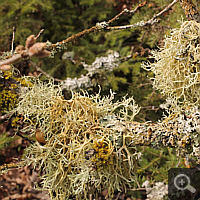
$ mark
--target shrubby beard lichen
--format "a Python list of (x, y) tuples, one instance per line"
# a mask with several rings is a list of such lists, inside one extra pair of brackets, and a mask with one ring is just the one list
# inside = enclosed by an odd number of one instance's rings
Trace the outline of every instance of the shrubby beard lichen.
[(153, 85), (156, 89), (160, 90), (162, 94), (184, 104), (198, 105), (200, 101), (200, 24), (195, 21), (184, 21), (179, 29), (173, 29), (168, 37), (164, 41), (164, 46), (157, 51), (155, 50), (150, 52), (154, 55), (152, 57), (155, 61), (152, 63), (143, 63), (142, 67), (148, 70), (153, 71), (155, 75)]
[(107, 118), (117, 118), (120, 120), (133, 120), (134, 116), (140, 111), (133, 98), (123, 98), (121, 102), (117, 102), (113, 103), (114, 95), (112, 92), (107, 96), (101, 98), (99, 94), (92, 96), (83, 91), (82, 93), (72, 93), (72, 98), (69, 100), (65, 100), (62, 95), (60, 87), (53, 84), (53, 82), (45, 83), (40, 82), (39, 79), (33, 79), (33, 87), (22, 90), (17, 108), (14, 110), (17, 114), (24, 117), (25, 128), (19, 131), (30, 131), (33, 135), (39, 129), (44, 135), (46, 140), (46, 144), (42, 145), (36, 141), (26, 149), (25, 158), (22, 165), (28, 165), (32, 164), (40, 168), (46, 174), (42, 176), (42, 190), (48, 190), (52, 199), (67, 199), (71, 195), (75, 195), (77, 199), (88, 198), (88, 194), (94, 194), (98, 192), (103, 188), (108, 189), (108, 195), (111, 195), (115, 189), (121, 190), (135, 180), (134, 171), (134, 165), (137, 159), (137, 153), (135, 147), (130, 147), (126, 142), (126, 135), (119, 131), (118, 132), (111, 128), (112, 124), (107, 123)]
[[(153, 86), (166, 96), (167, 100), (165, 107), (167, 114), (161, 123), (168, 125), (173, 124), (173, 131), (170, 135), (169, 139), (174, 137), (178, 147), (184, 148), (180, 152), (182, 156), (185, 156), (184, 150), (188, 146), (196, 157), (200, 160), (199, 149), (199, 131), (200, 119), (199, 114), (200, 92), (200, 24), (195, 21), (184, 21), (179, 29), (173, 29), (168, 37), (167, 35), (164, 41), (164, 46), (156, 50), (151, 51), (154, 62), (152, 63), (148, 62), (142, 64), (142, 67), (147, 70), (154, 72), (153, 82)], [(178, 129), (174, 126), (178, 125)]]

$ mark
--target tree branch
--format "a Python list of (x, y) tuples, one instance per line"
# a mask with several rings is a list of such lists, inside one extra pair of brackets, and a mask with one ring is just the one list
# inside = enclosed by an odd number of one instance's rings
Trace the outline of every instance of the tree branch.
[(58, 42), (55, 44), (51, 44), (47, 46), (46, 43), (35, 43), (36, 39), (42, 34), (44, 30), (42, 29), (38, 34), (36, 37), (32, 35), (28, 37), (26, 43), (30, 43), (24, 48), (23, 46), (19, 45), (21, 48), (19, 51), (15, 50), (19, 53), (14, 55), (10, 58), (6, 60), (4, 60), (0, 62), (0, 66), (5, 65), (7, 65), (15, 63), (19, 61), (23, 58), (32, 57), (38, 57), (40, 58), (49, 56), (50, 52), (46, 50), (54, 50), (62, 48), (62, 46), (67, 46), (69, 42), (75, 42), (80, 38), (91, 33), (97, 32), (101, 30), (116, 30), (132, 28), (140, 27), (148, 25), (152, 25), (160, 21), (160, 19), (156, 19), (165, 12), (169, 10), (178, 0), (175, 0), (160, 12), (152, 17), (151, 20), (138, 22), (135, 24), (123, 26), (119, 26), (111, 27), (108, 25), (110, 24), (117, 20), (122, 14), (127, 13), (133, 14), (140, 8), (146, 5), (148, 3), (145, 1), (137, 6), (134, 10), (128, 11), (130, 10), (125, 9), (113, 18), (107, 22), (105, 22), (97, 23), (97, 25), (71, 36), (65, 40)]
[(35, 62), (30, 61), (30, 62), (37, 70), (41, 72), (49, 78), (53, 79), (54, 80), (59, 82), (63, 81), (63, 80), (55, 78), (51, 76), (47, 73), (34, 63)]
[(64, 45), (66, 46), (70, 42), (75, 42), (80, 38), (91, 33), (96, 32), (103, 30), (108, 29), (109, 24), (113, 23), (115, 21), (122, 15), (125, 13), (128, 13), (133, 14), (140, 8), (146, 5), (147, 3), (147, 1), (144, 1), (144, 2), (138, 5), (135, 9), (130, 11), (127, 9), (125, 9), (113, 18), (107, 22), (103, 21), (105, 22), (98, 23), (94, 26), (88, 29), (83, 30), (83, 31), (71, 36), (72, 37), (67, 38), (67, 39), (60, 42), (55, 43), (57, 44), (52, 44), (48, 46), (48, 49), (51, 50), (55, 49), (60, 48)]
[[(38, 42), (37, 44), (36, 41), (40, 35), (41, 35), (44, 30), (42, 29), (36, 37), (34, 35), (30, 35), (26, 40), (26, 44), (25, 47), (21, 45), (18, 45), (15, 50), (16, 50), (17, 54), (16, 54), (9, 58), (0, 62), (0, 66), (13, 64), (19, 61), (24, 58), (31, 57), (36, 57), (41, 58), (46, 57), (50, 55), (50, 52), (46, 50), (46, 43)], [(13, 41), (14, 39), (14, 28), (13, 30)], [(12, 50), (13, 52), (13, 49)]]
[(105, 29), (110, 30), (120, 30), (125, 29), (134, 28), (150, 25), (152, 25), (156, 23), (160, 22), (160, 19), (156, 19), (160, 16), (167, 11), (174, 5), (178, 2), (178, 0), (174, 0), (172, 3), (167, 6), (167, 7), (157, 14), (154, 15), (150, 20), (146, 21), (137, 22), (137, 23), (129, 25), (122, 26), (108, 27)]

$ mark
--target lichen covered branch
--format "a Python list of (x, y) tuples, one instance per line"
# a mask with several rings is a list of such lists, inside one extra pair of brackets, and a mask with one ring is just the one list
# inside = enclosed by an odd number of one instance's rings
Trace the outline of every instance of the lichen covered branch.
[(39, 131), (44, 138), (42, 142), (39, 140), (26, 149), (26, 158), (21, 165), (28, 165), (32, 164), (45, 170), (45, 174), (42, 178), (43, 182), (43, 186), (40, 190), (48, 190), (52, 196), (55, 191), (57, 196), (67, 199), (72, 194), (78, 197), (89, 194), (91, 189), (100, 191), (102, 187), (108, 189), (108, 196), (113, 193), (115, 188), (126, 188), (126, 186), (135, 181), (135, 163), (137, 162), (138, 154), (136, 146), (141, 145), (147, 145), (155, 148), (172, 147), (177, 149), (177, 155), (184, 155), (193, 152), (195, 157), (199, 157), (199, 143), (200, 113), (197, 108), (192, 107), (173, 112), (161, 122), (155, 123), (143, 123), (133, 122), (135, 116), (140, 110), (132, 97), (128, 98), (124, 97), (121, 101), (113, 102), (115, 94), (111, 92), (109, 96), (100, 97), (100, 94), (94, 95), (90, 95), (86, 92), (78, 93), (73, 92), (71, 99), (65, 100), (62, 95), (62, 89), (58, 86), (54, 85), (52, 81), (48, 83), (43, 83), (38, 79), (32, 79), (33, 83), (32, 87), (25, 91), (21, 91), (18, 106), (14, 110), (16, 114), (24, 117), (23, 123), (24, 127), (20, 132), (28, 131), (35, 135)]

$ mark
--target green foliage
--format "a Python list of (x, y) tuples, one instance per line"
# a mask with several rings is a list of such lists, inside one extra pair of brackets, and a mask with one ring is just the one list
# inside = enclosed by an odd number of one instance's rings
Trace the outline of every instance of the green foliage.
[[(157, 46), (161, 40), (164, 39), (164, 35), (172, 28), (176, 28), (179, 26), (177, 22), (177, 20), (181, 20), (181, 16), (185, 16), (183, 11), (179, 4), (178, 3), (174, 5), (172, 9), (159, 17), (162, 21), (158, 24), (153, 25), (155, 26), (144, 27), (140, 30), (138, 40), (140, 42), (142, 42), (148, 45), (152, 48), (155, 48), (156, 44)], [(153, 0), (134, 15), (131, 20), (130, 19), (131, 24), (137, 23), (137, 22), (142, 20), (147, 21), (160, 11), (165, 8), (165, 6), (171, 3), (173, 1), (169, 0), (164, 1), (162, 0)]]
[[(163, 148), (159, 150), (149, 147), (139, 147), (138, 150), (140, 150), (141, 154), (142, 154), (140, 159), (139, 164), (137, 171), (137, 174), (138, 180), (141, 184), (147, 179), (154, 183), (157, 182), (163, 182), (163, 180), (166, 184), (168, 181), (168, 171), (170, 168), (174, 168), (178, 165), (179, 161), (176, 156), (175, 151), (175, 149), (169, 148)], [(179, 166), (180, 167), (184, 167), (184, 166), (182, 161)]]
[(14, 138), (8, 137), (7, 133), (4, 133), (0, 135), (0, 150), (4, 149), (2, 148), (4, 147), (12, 141), (14, 140)]
[(52, 1), (48, 0), (28, 0), (24, 2), (22, 1), (16, 0), (13, 0), (9, 1), (1, 1), (0, 4), (0, 35), (1, 41), (0, 39), (1, 46), (5, 46), (3, 50), (8, 50), (10, 49), (13, 27), (16, 27), (15, 42), (16, 43), (24, 44), (24, 38), (26, 38), (31, 34), (37, 34), (41, 28), (44, 24), (45, 23), (41, 20), (46, 16), (39, 14), (42, 13), (48, 13), (53, 7)]

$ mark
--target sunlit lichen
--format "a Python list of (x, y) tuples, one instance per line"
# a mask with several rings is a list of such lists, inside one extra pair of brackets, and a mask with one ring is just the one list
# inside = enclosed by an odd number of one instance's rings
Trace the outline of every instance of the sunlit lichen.
[(168, 97), (175, 99), (180, 102), (186, 103), (187, 102), (191, 104), (195, 105), (199, 104), (200, 100), (200, 24), (195, 21), (186, 21), (182, 23), (181, 28), (172, 30), (171, 35), (164, 40), (164, 46), (157, 51), (152, 51), (153, 56), (151, 57), (156, 60), (152, 63), (145, 63), (141, 66), (146, 69), (154, 72), (155, 76), (153, 84), (154, 87), (159, 90)]
[(73, 92), (71, 100), (64, 100), (60, 87), (53, 84), (53, 82), (43, 83), (37, 79), (33, 79), (33, 87), (21, 92), (18, 105), (15, 110), (17, 114), (24, 117), (24, 129), (19, 130), (22, 132), (30, 131), (33, 135), (38, 128), (44, 135), (47, 142), (43, 145), (37, 142), (29, 146), (26, 150), (26, 157), (24, 161), (25, 165), (32, 163), (45, 171), (45, 175), (42, 176), (43, 190), (48, 190), (52, 199), (67, 199), (70, 195), (74, 195), (78, 198), (83, 199), (87, 199), (89, 194), (94, 194), (104, 188), (108, 188), (108, 196), (116, 189), (121, 190), (134, 181), (134, 164), (137, 159), (137, 153), (135, 147), (129, 147), (126, 142), (126, 137), (123, 133), (115, 131), (106, 124), (104, 119), (112, 116), (121, 120), (133, 120), (134, 116), (140, 111), (133, 98), (123, 98), (122, 101), (113, 102), (114, 94), (111, 92), (110, 96), (100, 97), (100, 94), (94, 95), (90, 95), (86, 92), (78, 93)]
[(197, 108), (187, 108), (185, 111), (181, 109), (165, 118), (165, 120), (155, 124), (149, 122), (143, 123), (133, 122), (133, 118), (137, 114), (139, 110), (133, 98), (128, 98), (124, 97), (122, 101), (114, 102), (114, 94), (111, 92), (109, 96), (100, 97), (99, 93), (95, 95), (90, 95), (86, 92), (82, 91), (81, 93), (72, 92), (72, 99), (66, 100), (63, 98), (60, 86), (56, 86), (52, 81), (42, 83), (38, 78), (27, 79), (32, 82), (32, 87), (22, 88), (20, 95), (18, 104), (14, 111), (23, 119), (23, 129), (20, 129), (21, 132), (30, 132), (34, 135), (38, 130), (44, 135), (45, 142), (39, 143), (38, 140), (26, 149), (25, 158), (21, 163), (22, 166), (32, 164), (42, 170), (45, 174), (41, 175), (42, 181), (42, 187), (37, 189), (49, 191), (52, 199), (67, 199), (71, 196), (76, 196), (77, 199), (88, 199), (91, 193), (93, 196), (104, 188), (108, 189), (109, 196), (113, 193), (115, 189), (119, 190), (126, 189), (135, 179), (135, 173), (138, 157), (136, 147), (138, 145), (149, 145), (157, 148), (168, 147), (172, 147), (176, 148), (178, 154), (183, 156), (193, 151), (198, 152), (197, 148), (199, 141), (199, 125), (200, 115)]

